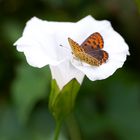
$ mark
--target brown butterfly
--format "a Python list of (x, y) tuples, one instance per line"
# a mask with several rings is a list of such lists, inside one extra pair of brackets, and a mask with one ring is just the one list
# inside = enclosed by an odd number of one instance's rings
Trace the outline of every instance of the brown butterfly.
[(80, 45), (74, 41), (70, 38), (68, 38), (68, 41), (71, 47), (72, 51), (72, 52), (76, 58), (77, 59), (81, 60), (79, 61), (84, 61), (86, 63), (94, 66), (98, 66), (102, 64), (103, 63), (105, 63), (109, 56), (107, 52), (103, 50), (102, 50), (104, 43), (102, 36), (101, 37), (100, 33), (96, 32), (92, 34)]

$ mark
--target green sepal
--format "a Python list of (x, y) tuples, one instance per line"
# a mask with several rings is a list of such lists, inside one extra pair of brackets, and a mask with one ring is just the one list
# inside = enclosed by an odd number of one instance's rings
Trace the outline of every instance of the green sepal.
[(49, 108), (52, 114), (56, 121), (58, 121), (62, 120), (69, 114), (70, 114), (73, 109), (77, 95), (78, 92), (80, 88), (80, 84), (78, 83), (76, 79), (72, 79), (71, 81), (64, 86), (62, 90), (60, 90), (55, 80), (52, 80), (52, 87), (50, 96), (49, 101)]

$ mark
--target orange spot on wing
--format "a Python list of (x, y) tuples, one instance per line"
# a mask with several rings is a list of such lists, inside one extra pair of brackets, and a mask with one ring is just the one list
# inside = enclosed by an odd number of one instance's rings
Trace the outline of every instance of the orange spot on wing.
[(109, 57), (107, 52), (105, 51), (103, 51), (103, 54), (102, 63), (105, 63), (108, 58)]

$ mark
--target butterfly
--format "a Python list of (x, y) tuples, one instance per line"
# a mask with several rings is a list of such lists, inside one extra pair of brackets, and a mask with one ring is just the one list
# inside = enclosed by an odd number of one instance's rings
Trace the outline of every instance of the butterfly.
[(68, 41), (71, 47), (72, 51), (72, 53), (75, 57), (77, 59), (93, 66), (99, 66), (107, 61), (107, 60), (109, 56), (107, 52), (103, 50), (102, 49), (104, 45), (103, 37), (102, 37), (100, 33), (96, 32), (92, 34), (80, 45), (76, 42), (74, 41), (70, 38), (68, 38)]

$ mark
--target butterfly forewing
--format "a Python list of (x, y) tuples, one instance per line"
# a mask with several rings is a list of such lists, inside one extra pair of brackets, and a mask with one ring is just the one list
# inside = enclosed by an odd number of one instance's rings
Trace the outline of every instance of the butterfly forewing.
[(72, 52), (77, 58), (78, 53), (80, 52), (84, 52), (84, 49), (79, 46), (79, 44), (74, 41), (70, 38), (68, 38), (68, 40), (72, 50)]
[(98, 49), (102, 49), (103, 48), (103, 44), (104, 44), (102, 36), (97, 32), (92, 34), (81, 44), (82, 49), (83, 47), (85, 51), (90, 51), (94, 49), (94, 50)]

